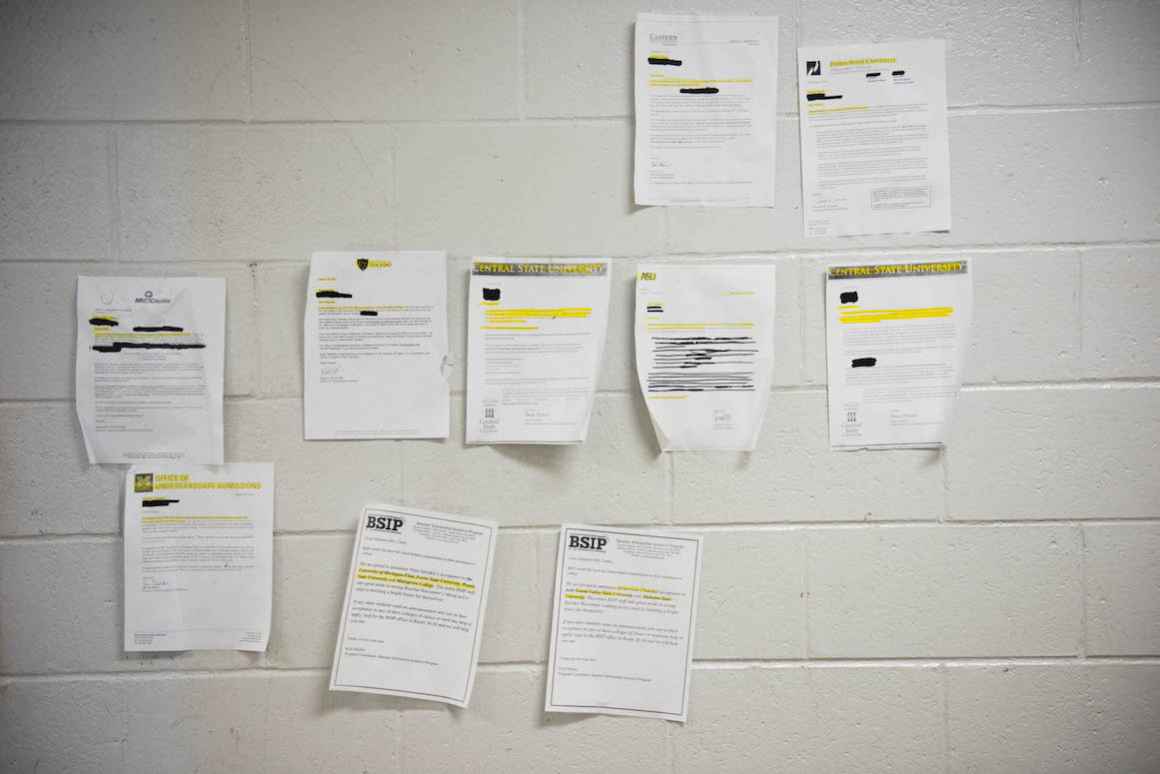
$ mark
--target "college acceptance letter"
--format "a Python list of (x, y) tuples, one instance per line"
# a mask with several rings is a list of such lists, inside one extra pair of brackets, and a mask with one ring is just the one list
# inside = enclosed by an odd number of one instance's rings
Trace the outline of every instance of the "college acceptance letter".
[(363, 512), (356, 537), (331, 674), (330, 690), (389, 694), (467, 707), (475, 676), (498, 527), (491, 521), (390, 506), (368, 506)]
[(445, 374), (448, 353), (446, 291), (446, 254), (434, 252), (319, 252), (312, 255), (304, 322), (304, 435), (306, 439), (445, 438), (449, 435), (449, 387)]
[(129, 651), (168, 651), (198, 649), (228, 649), (266, 651), (271, 619), (274, 465), (267, 463), (235, 463), (217, 466), (144, 464), (129, 468), (124, 487), (124, 650)]
[(759, 437), (769, 397), (774, 359), (775, 268), (772, 264), (700, 265), (639, 263), (637, 276), (635, 322), (636, 367), (641, 388), (661, 451), (718, 450), (753, 450)]
[(225, 329), (225, 280), (221, 278), (178, 277), (160, 278), (79, 276), (77, 284), (76, 407), (90, 463), (177, 462), (219, 464), (223, 461), (223, 392)]
[(468, 356), (466, 408), (466, 443), (471, 444), (580, 444), (586, 437), (606, 333), (610, 288), (610, 268), (608, 260), (522, 260), (498, 258), (473, 260), (468, 303)]
[(701, 536), (657, 533), (626, 529), (564, 525), (560, 533), (545, 708), (548, 712), (595, 713), (661, 718), (683, 722), (687, 719), (690, 674), (703, 545)]
[(873, 44), (798, 48), (799, 99), (804, 223), (806, 237), (945, 231), (950, 229), (950, 188), (945, 59), (945, 44), (941, 39)]
[(829, 414), (831, 447), (835, 449), (935, 447), (944, 445), (961, 382), (972, 313), (972, 286), (967, 259), (829, 266), (826, 283)]
[(775, 175), (778, 17), (730, 17), (691, 15), (638, 14), (635, 30), (635, 153), (634, 180), (635, 202), (640, 205), (773, 207)]

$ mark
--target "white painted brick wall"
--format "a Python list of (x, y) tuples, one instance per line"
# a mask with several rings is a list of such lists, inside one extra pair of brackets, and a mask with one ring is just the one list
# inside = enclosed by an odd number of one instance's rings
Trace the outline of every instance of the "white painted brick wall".
[[(870, 0), (399, 0), (156, 0), (106, 0), (66, 4), (19, 0), (0, 7), (0, 771), (19, 772), (599, 771), (604, 772), (1160, 772), (1160, 166), (1160, 5), (1152, 0), (993, 0), (878, 3)], [(274, 626), (268, 653), (122, 654), (120, 469), (87, 466), (72, 406), (76, 274), (203, 274), (228, 278), (227, 457), (277, 462)], [(794, 45), (923, 36), (947, 38), (954, 226), (950, 234), (818, 240), (802, 236)], [(631, 203), (631, 24), (637, 10), (684, 10), (781, 16), (777, 207), (774, 211), (637, 208)], [(667, 526), (707, 537), (689, 724), (542, 714), (557, 523), (566, 520)], [(448, 250), (454, 435), (448, 442), (304, 443), (301, 439), (301, 314), (310, 251), (375, 247)], [(469, 710), (325, 691), (357, 509), (376, 500), (489, 516), (503, 524), (475, 694)], [(966, 381), (948, 451), (834, 454), (827, 444), (822, 267), (834, 258), (968, 256), (974, 263), (976, 310)], [(466, 448), (462, 442), (467, 264), (472, 255), (613, 256), (613, 301), (606, 354), (588, 442), (580, 448)], [(769, 412), (755, 453), (659, 456), (636, 388), (631, 337), (634, 260), (724, 261), (742, 252), (778, 263), (777, 359)]]

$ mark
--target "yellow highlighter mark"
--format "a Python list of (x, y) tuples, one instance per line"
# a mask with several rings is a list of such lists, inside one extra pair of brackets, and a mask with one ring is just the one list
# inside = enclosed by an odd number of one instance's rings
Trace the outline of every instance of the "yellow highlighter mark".
[(433, 576), (404, 572), (389, 571), (360, 566), (356, 575), (357, 579), (387, 584), (393, 584), (431, 589), (437, 587), (468, 591), (475, 591), (475, 585), (467, 582)]
[(682, 78), (667, 76), (652, 76), (647, 83), (651, 87), (702, 87), (717, 84), (753, 84), (753, 79), (740, 78), (736, 79), (704, 79)]
[(596, 589), (585, 589), (583, 588), (575, 590), (579, 593), (587, 595), (591, 595), (611, 597), (632, 597), (632, 595), (627, 593), (616, 591)]
[(142, 516), (141, 521), (142, 524), (181, 524), (191, 522), (238, 522), (249, 521), (248, 517), (237, 515), (229, 516), (223, 515), (185, 516), (171, 515), (169, 516)]
[(865, 324), (878, 323), (884, 321), (941, 318), (950, 317), (955, 308), (946, 306), (941, 307), (881, 309), (851, 309), (847, 308), (839, 310), (839, 323), (844, 324)]
[(865, 105), (856, 105), (832, 108), (816, 107), (812, 105), (808, 107), (808, 113), (812, 114), (817, 113), (836, 113), (841, 112), (864, 111), (870, 109)]
[(488, 308), (484, 309), (485, 322), (489, 324), (512, 324), (527, 323), (533, 320), (541, 319), (585, 319), (591, 317), (592, 309), (585, 307), (557, 307), (555, 308)]

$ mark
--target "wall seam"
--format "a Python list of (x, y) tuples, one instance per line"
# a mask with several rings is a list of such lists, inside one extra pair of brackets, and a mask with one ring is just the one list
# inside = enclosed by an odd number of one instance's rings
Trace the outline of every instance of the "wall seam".
[[(266, 346), (265, 326), (258, 324), (253, 339), (253, 345), (256, 350), (256, 355), (248, 397), (263, 397), (264, 391), (266, 366), (264, 354)], [(251, 285), (251, 299), (250, 310), (254, 320), (260, 320), (262, 306), (261, 301), (262, 290), (264, 286), (260, 278), (260, 264), (251, 261), (248, 265)], [(223, 411), (226, 404), (223, 396)], [(229, 311), (227, 307), (227, 325)]]
[(944, 774), (950, 771), (951, 746), (950, 737), (949, 684), (949, 671), (946, 662), (939, 664), (938, 670), (940, 675), (942, 699), (942, 753)]
[[(123, 248), (122, 243), (122, 221), (119, 180), (119, 133), (116, 127), (109, 127), (106, 138), (107, 180), (111, 219), (110, 230), (110, 257), (114, 267), (119, 267), (122, 257)], [(45, 261), (31, 261), (39, 265), (44, 265)]]
[[(1012, 242), (912, 243), (888, 246), (809, 249), (801, 247), (770, 248), (766, 247), (701, 250), (668, 251), (658, 259), (664, 263), (694, 262), (714, 257), (727, 265), (731, 260), (804, 259), (828, 261), (839, 255), (846, 259), (870, 256), (881, 256), (884, 252), (899, 255), (956, 255), (967, 252), (996, 256), (1021, 253), (1061, 253), (1102, 249), (1119, 249), (1124, 250), (1151, 249), (1160, 246), (1160, 239), (1139, 238), (1123, 240), (1099, 239), (1078, 242), (1056, 242), (1042, 241)], [(211, 258), (188, 260), (130, 260), (131, 263), (209, 266), (226, 266), (246, 263), (250, 260), (219, 260)], [(2, 258), (0, 264), (31, 264), (64, 265), (90, 263), (87, 259), (52, 260), (21, 258)], [(610, 260), (621, 263), (658, 260), (657, 256), (648, 251), (609, 255)], [(565, 258), (589, 257), (599, 250), (578, 249), (572, 252), (553, 253), (549, 251), (536, 251), (537, 258)], [(252, 259), (257, 263), (274, 266), (301, 264), (297, 259), (274, 258), (270, 259)], [(476, 252), (448, 250), (448, 259), (471, 258)]]
[[(238, 118), (78, 118), (0, 117), (0, 125), (82, 125), (105, 124), (123, 126), (146, 125), (185, 125), (204, 126), (252, 124), (262, 126), (313, 126), (324, 125), (347, 126), (353, 125), (372, 126), (481, 126), (494, 127), (527, 125), (632, 123), (632, 114), (579, 114), (556, 116), (538, 116), (524, 118), (468, 118), (464, 119), (400, 118), (380, 119), (327, 117), (323, 118), (252, 119)], [(992, 104), (982, 103), (948, 106), (948, 116), (1008, 116), (1029, 114), (1134, 112), (1160, 110), (1160, 101), (1140, 100), (1134, 101), (1099, 103)], [(778, 112), (777, 119), (785, 123), (797, 123), (798, 116), (796, 112)]]
[[(693, 669), (697, 671), (742, 671), (752, 669), (799, 669), (805, 667), (812, 669), (905, 669), (930, 670), (945, 667), (949, 669), (968, 667), (1001, 667), (1011, 665), (1053, 667), (1112, 665), (1151, 667), (1160, 666), (1160, 654), (1141, 654), (1137, 655), (1091, 656), (1081, 660), (1072, 655), (903, 656), (893, 657), (847, 657), (795, 659), (791, 658), (736, 658), (694, 659)], [(186, 669), (130, 670), (98, 670), (67, 672), (0, 672), (0, 685), (20, 683), (118, 680), (123, 682), (192, 679), (210, 680), (223, 676), (263, 679), (302, 676), (329, 676), (331, 665), (280, 667), (268, 665), (263, 666), (225, 667), (203, 667)], [(479, 662), (479, 671), (495, 674), (542, 671), (546, 665), (546, 656), (544, 660), (526, 661), (522, 660)]]
[(254, 119), (253, 61), (252, 30), (252, 13), (251, 0), (242, 0), (242, 10), (243, 40), (246, 71), (247, 111), (245, 123), (252, 123)]
[(526, 118), (527, 109), (526, 80), (526, 68), (524, 0), (515, 0), (516, 49), (517, 57), (516, 75), (517, 109), (517, 120), (522, 123)]
[[(709, 523), (677, 522), (667, 525), (668, 531), (681, 533), (694, 532), (705, 534), (742, 534), (796, 532), (808, 533), (875, 529), (880, 530), (940, 527), (953, 530), (974, 528), (1029, 529), (1050, 527), (1149, 526), (1160, 525), (1160, 517), (1144, 516), (1140, 517), (1077, 519), (1071, 518), (1017, 519), (954, 519), (941, 523), (931, 519), (866, 521), (860, 520), (761, 522), (742, 521)], [(113, 542), (119, 539), (120, 531), (95, 532), (0, 535), (0, 547), (33, 544), (96, 544)], [(354, 529), (334, 529), (309, 530), (274, 529), (274, 537), (280, 541), (309, 539), (348, 538), (356, 533)], [(550, 535), (558, 531), (559, 523), (546, 524), (513, 524), (500, 526), (500, 534), (513, 536), (545, 534)], [(659, 525), (655, 522), (595, 522), (603, 526), (647, 529)]]
[(1078, 558), (1078, 571), (1080, 582), (1081, 608), (1080, 606), (1081, 622), (1079, 645), (1079, 655), (1082, 660), (1087, 660), (1089, 652), (1088, 637), (1088, 586), (1086, 529), (1084, 524), (1077, 522), (1076, 527), (1078, 534), (1079, 547)]
[(803, 562), (803, 576), (802, 580), (803, 596), (803, 641), (801, 651), (805, 660), (809, 661), (813, 653), (811, 612), (812, 604), (810, 577), (812, 565), (812, 556), (810, 534), (804, 531), (800, 538), (802, 546)]

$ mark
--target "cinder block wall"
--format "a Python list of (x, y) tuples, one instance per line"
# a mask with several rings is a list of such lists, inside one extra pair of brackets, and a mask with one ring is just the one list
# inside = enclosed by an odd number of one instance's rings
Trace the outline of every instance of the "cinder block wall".
[[(1037, 0), (617, 2), (613, 0), (93, 0), (20, 0), (0, 6), (0, 756), (5, 772), (430, 771), (1157, 772), (1160, 764), (1160, 4), (1147, 0)], [(274, 630), (268, 654), (123, 655), (119, 468), (87, 466), (71, 401), (76, 274), (212, 274), (228, 278), (227, 459), (277, 462)], [(951, 234), (841, 240), (803, 238), (794, 67), (796, 44), (936, 36), (948, 39), (953, 222)], [(544, 717), (542, 699), (556, 527), (564, 519), (701, 531), (708, 539), (688, 725), (626, 719)], [(781, 16), (777, 205), (775, 211), (634, 208), (631, 197), (631, 25), (636, 11), (672, 9)], [(301, 441), (301, 313), (311, 250), (373, 248), (449, 250), (455, 417), (450, 442), (311, 443)], [(356, 512), (376, 500), (488, 516), (503, 524), (477, 687), (469, 710), (325, 691)], [(974, 261), (976, 314), (967, 380), (948, 452), (830, 453), (827, 443), (822, 265), (837, 257), (965, 256)], [(588, 442), (579, 448), (463, 448), (465, 271), (470, 255), (613, 256), (617, 273), (606, 357)], [(761, 442), (755, 453), (658, 455), (632, 373), (631, 300), (634, 259), (655, 256), (720, 260), (737, 252), (769, 256), (778, 263), (776, 380)]]

